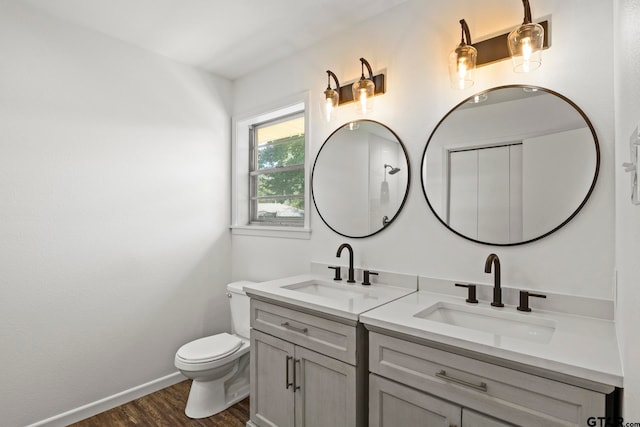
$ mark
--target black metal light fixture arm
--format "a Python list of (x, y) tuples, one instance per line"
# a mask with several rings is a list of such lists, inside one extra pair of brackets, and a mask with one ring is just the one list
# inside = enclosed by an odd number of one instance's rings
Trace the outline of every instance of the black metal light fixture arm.
[[(462, 30), (460, 31), (462, 32), (461, 37), (461, 45), (471, 45), (472, 43), (470, 35), (470, 31), (465, 19), (461, 19), (459, 22), (461, 25)], [(465, 40), (466, 37), (466, 42)]]
[(364, 66), (366, 66), (368, 71), (369, 77), (369, 79), (373, 81), (373, 74), (372, 69), (370, 65), (366, 59), (362, 58), (360, 58), (361, 63), (362, 67), (362, 75), (361, 79), (363, 79), (365, 78), (364, 73)]
[(336, 87), (336, 89), (335, 90), (339, 91), (340, 89), (340, 85), (337, 77), (331, 70), (327, 70), (328, 78), (328, 83), (327, 90), (330, 90), (331, 88), (330, 84), (331, 80), (332, 77), (335, 83)]
[(532, 23), (531, 10), (529, 2), (529, 0), (523, 0), (524, 12), (524, 19), (523, 24), (528, 24)]

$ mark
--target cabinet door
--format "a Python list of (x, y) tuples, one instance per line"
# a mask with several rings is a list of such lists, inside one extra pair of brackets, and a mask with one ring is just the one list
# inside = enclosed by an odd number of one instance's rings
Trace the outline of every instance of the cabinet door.
[(418, 426), (441, 427), (460, 427), (462, 408), (456, 405), (424, 393), (371, 374), (369, 382), (369, 427), (413, 427)]
[(295, 346), (295, 401), (296, 427), (322, 427), (331, 426), (356, 427), (356, 367), (347, 364), (304, 348)]
[(250, 405), (251, 419), (257, 426), (266, 427), (294, 427), (293, 361), (294, 353), (294, 345), (290, 343), (252, 329), (251, 334), (251, 394)]
[(467, 408), (463, 408), (462, 413), (462, 427), (515, 427), (514, 425), (497, 419), (471, 410)]

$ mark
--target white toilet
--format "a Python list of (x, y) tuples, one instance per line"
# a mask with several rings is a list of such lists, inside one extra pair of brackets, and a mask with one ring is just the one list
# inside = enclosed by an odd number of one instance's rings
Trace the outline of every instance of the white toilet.
[(228, 296), (230, 303), (232, 328), (233, 334), (223, 333), (195, 340), (184, 345), (178, 349), (175, 358), (175, 366), (187, 377), (193, 379), (185, 411), (186, 415), (191, 418), (203, 418), (211, 416), (222, 411), (241, 400), (249, 395), (249, 353), (250, 347), (249, 332), (250, 328), (249, 323), (250, 312), (249, 305), (249, 299), (241, 288), (254, 282), (240, 281), (227, 284)]

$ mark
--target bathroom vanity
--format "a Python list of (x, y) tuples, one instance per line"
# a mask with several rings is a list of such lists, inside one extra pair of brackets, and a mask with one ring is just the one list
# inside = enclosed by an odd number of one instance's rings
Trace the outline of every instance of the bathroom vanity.
[[(251, 422), (247, 425), (264, 426), (366, 426), (368, 422), (368, 351), (367, 332), (358, 319), (361, 313), (414, 292), (417, 287), (417, 277), (377, 271), (379, 281), (370, 286), (362, 286), (362, 272), (357, 272), (358, 284), (347, 284), (327, 280), (328, 273), (327, 266), (315, 266), (322, 274), (304, 275), (266, 282), (244, 288), (251, 298)], [(380, 283), (393, 283), (397, 286), (387, 286)]]
[(426, 425), (489, 427), (508, 426), (584, 426), (592, 418), (617, 416), (622, 375), (610, 301), (550, 294), (548, 299), (532, 303), (532, 313), (516, 311), (517, 289), (504, 288), (504, 307), (491, 307), (489, 303), (492, 286), (478, 285), (479, 304), (467, 303), (453, 281), (419, 278), (419, 291), (415, 291), (416, 276), (398, 275), (392, 281), (386, 272), (379, 277), (387, 283), (400, 282), (405, 287), (351, 285), (326, 279), (326, 272), (270, 281), (244, 288), (251, 297), (251, 426), (302, 426), (327, 425), (380, 427)]
[(316, 425), (320, 421), (326, 425), (340, 425), (351, 426), (364, 425), (362, 421), (366, 418), (365, 407), (362, 403), (366, 400), (366, 390), (362, 386), (366, 380), (366, 361), (362, 359), (364, 351), (357, 351), (358, 346), (362, 347), (366, 342), (363, 327), (355, 323), (349, 324), (258, 300), (253, 300), (251, 308), (251, 321), (254, 328), (251, 339), (252, 350), (255, 356), (252, 360), (252, 385), (251, 415), (256, 425), (271, 425), (284, 427), (306, 425)]
[[(460, 349), (441, 346), (434, 342), (422, 341), (406, 336), (400, 338), (378, 333), (371, 333), (369, 338), (370, 352), (370, 370), (369, 423), (370, 427), (418, 425), (416, 420), (429, 420), (423, 425), (470, 426), (585, 426), (589, 416), (604, 416), (608, 391), (612, 392), (614, 388), (593, 384), (592, 390), (505, 367), (505, 361), (497, 360), (488, 361), (478, 360), (481, 355), (468, 353), (469, 357), (460, 354)], [(538, 374), (545, 374), (544, 370), (539, 370)]]
[[(615, 416), (617, 389), (623, 386), (614, 324), (606, 315), (607, 307), (593, 311), (603, 317), (588, 317), (581, 313), (569, 313), (535, 309), (530, 313), (520, 313), (512, 303), (516, 292), (507, 293), (505, 308), (491, 308), (487, 300), (471, 305), (460, 297), (422, 290), (363, 314), (359, 318), (369, 331), (369, 423), (370, 427), (415, 425), (416, 420), (430, 420), (425, 425), (466, 426), (585, 426), (591, 417)], [(453, 282), (431, 280), (420, 277), (420, 289), (432, 289), (444, 286), (455, 287)], [(586, 299), (573, 301), (572, 307), (578, 308), (582, 305), (587, 311), (600, 302)], [(487, 295), (490, 289), (482, 289), (481, 293)]]

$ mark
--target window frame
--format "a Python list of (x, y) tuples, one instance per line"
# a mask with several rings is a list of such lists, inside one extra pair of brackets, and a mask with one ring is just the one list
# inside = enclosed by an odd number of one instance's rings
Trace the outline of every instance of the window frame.
[[(311, 230), (310, 225), (311, 210), (310, 195), (310, 145), (311, 137), (309, 116), (310, 110), (310, 92), (303, 92), (289, 97), (246, 113), (232, 116), (232, 154), (231, 229), (233, 235), (243, 235), (301, 239), (310, 239)], [(250, 200), (250, 154), (249, 128), (254, 125), (274, 120), (301, 111), (304, 116), (305, 147), (304, 174), (305, 178), (304, 189), (304, 223), (300, 226), (296, 226), (277, 224), (262, 224), (251, 223)]]
[[(299, 219), (291, 218), (258, 219), (258, 201), (261, 199), (270, 199), (274, 200), (292, 198), (302, 199), (304, 204), (306, 192), (306, 182), (307, 178), (305, 173), (306, 151), (303, 163), (294, 165), (258, 170), (258, 164), (259, 148), (256, 142), (256, 134), (260, 128), (276, 125), (300, 117), (305, 118), (304, 110), (300, 110), (268, 121), (252, 124), (249, 129), (249, 175), (250, 213), (249, 220), (249, 224), (261, 226), (268, 225), (277, 225), (293, 227), (304, 227), (304, 217)], [(270, 175), (294, 170), (303, 170), (305, 180), (305, 184), (302, 195), (287, 195), (265, 196), (258, 196), (257, 191), (258, 187), (257, 182), (259, 175)], [(288, 141), (271, 142), (264, 145), (266, 146), (274, 146), (293, 142), (295, 137)], [(303, 140), (306, 148), (307, 137), (304, 133)], [(306, 208), (304, 216), (308, 215)]]

